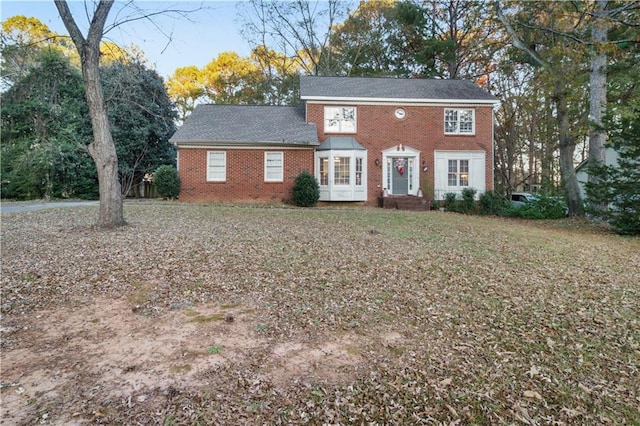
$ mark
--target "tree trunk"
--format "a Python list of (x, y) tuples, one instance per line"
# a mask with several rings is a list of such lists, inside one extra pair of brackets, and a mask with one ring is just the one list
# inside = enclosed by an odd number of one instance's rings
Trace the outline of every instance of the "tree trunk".
[[(555, 145), (554, 141), (556, 137), (554, 133), (552, 124), (553, 120), (552, 113), (552, 106), (546, 91), (545, 96), (545, 110), (546, 112), (544, 129), (541, 133), (541, 145), (540, 149), (541, 153), (541, 180), (540, 178), (541, 189), (545, 192), (552, 192), (556, 189), (555, 186), (553, 168)], [(556, 123), (558, 122), (556, 117)]]
[[(606, 67), (607, 55), (604, 46), (607, 41), (608, 36), (608, 32), (604, 16), (607, 4), (607, 0), (597, 0), (592, 29), (593, 55), (591, 63), (590, 84), (590, 110), (589, 159), (589, 167), (600, 166), (605, 163), (605, 151), (606, 133), (603, 123), (603, 118), (605, 114), (607, 99), (607, 80)], [(595, 174), (589, 172), (589, 183), (598, 184), (600, 180)], [(591, 205), (591, 207), (599, 211), (606, 211), (606, 204)]]
[(555, 82), (555, 88), (554, 99), (557, 113), (558, 133), (560, 158), (559, 159), (560, 171), (563, 185), (566, 191), (569, 216), (584, 216), (584, 210), (580, 193), (580, 189), (575, 171), (574, 159), (575, 141), (570, 132), (568, 108), (567, 105), (567, 93), (564, 80), (560, 79)]
[(119, 227), (125, 224), (123, 213), (123, 201), (121, 193), (121, 187), (118, 177), (118, 159), (110, 128), (106, 106), (100, 81), (98, 52), (94, 52), (90, 47), (85, 47), (82, 57), (82, 69), (86, 95), (91, 118), (94, 140), (89, 146), (89, 152), (96, 165), (98, 175), (100, 199), (98, 226), (105, 228)]
[(123, 213), (123, 201), (118, 175), (118, 159), (110, 128), (100, 77), (99, 67), (100, 47), (105, 22), (114, 0), (101, 0), (96, 7), (86, 38), (81, 33), (71, 13), (66, 1), (56, 0), (55, 4), (62, 20), (80, 56), (86, 98), (91, 118), (94, 141), (88, 147), (89, 152), (96, 165), (98, 175), (100, 199), (98, 226), (104, 228), (110, 228), (122, 226), (126, 224)]

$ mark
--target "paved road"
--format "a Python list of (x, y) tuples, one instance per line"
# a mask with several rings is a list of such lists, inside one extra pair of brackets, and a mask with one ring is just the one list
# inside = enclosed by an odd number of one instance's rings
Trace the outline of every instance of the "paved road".
[(67, 202), (45, 202), (23, 203), (6, 202), (0, 203), (0, 213), (16, 213), (53, 208), (62, 208), (84, 206), (99, 206), (99, 201), (69, 201)]

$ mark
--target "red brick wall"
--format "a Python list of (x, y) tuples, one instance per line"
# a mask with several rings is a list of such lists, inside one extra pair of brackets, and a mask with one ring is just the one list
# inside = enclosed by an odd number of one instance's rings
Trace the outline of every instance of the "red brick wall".
[[(422, 161), (426, 161), (428, 178), (432, 186), (434, 179), (434, 150), (484, 150), (486, 154), (486, 190), (493, 189), (493, 170), (492, 133), (493, 119), (492, 106), (475, 106), (475, 135), (444, 135), (444, 106), (368, 105), (355, 105), (346, 104), (342, 106), (357, 106), (357, 133), (348, 135), (355, 137), (357, 141), (368, 149), (368, 204), (375, 204), (381, 191), (382, 175), (382, 166), (375, 166), (375, 158), (382, 159), (382, 151), (400, 144), (421, 151), (420, 172), (422, 177)], [(324, 141), (327, 137), (336, 134), (325, 134), (323, 120), (324, 104), (307, 104), (307, 121), (317, 123), (319, 140)], [(394, 112), (400, 106), (406, 111), (405, 119), (396, 119)], [(463, 106), (458, 108), (469, 108), (469, 106)]]
[[(397, 119), (394, 114), (397, 105), (357, 105), (357, 134), (349, 134), (368, 149), (368, 204), (375, 204), (382, 189), (382, 165), (375, 166), (375, 159), (381, 159), (383, 150), (402, 144), (420, 151), (420, 172), (422, 176), (422, 162), (428, 167), (427, 175), (432, 186), (434, 179), (434, 150), (484, 150), (486, 154), (486, 189), (493, 189), (492, 116), (492, 106), (475, 106), (475, 135), (444, 135), (444, 106), (402, 106), (406, 112), (405, 119)], [(207, 151), (217, 148), (179, 148), (179, 171), (181, 182), (180, 199), (186, 201), (234, 201), (279, 202), (290, 199), (292, 186), (297, 175), (304, 170), (314, 173), (314, 149), (273, 149), (284, 152), (284, 183), (264, 182), (264, 149), (227, 149), (227, 182), (206, 182)], [(307, 104), (307, 121), (317, 123), (319, 141), (324, 141), (329, 135), (325, 134), (323, 120), (324, 104)]]
[[(268, 202), (280, 202), (289, 200), (294, 182), (299, 173), (303, 171), (313, 172), (313, 163), (314, 153), (313, 149), (274, 149), (269, 151), (284, 152), (284, 182), (264, 182), (264, 163), (265, 149), (221, 149), (209, 147), (207, 148), (180, 148), (178, 161), (179, 175), (181, 180), (180, 201)], [(210, 182), (206, 181), (207, 171), (207, 151), (226, 151), (227, 168), (226, 173), (226, 182)]]

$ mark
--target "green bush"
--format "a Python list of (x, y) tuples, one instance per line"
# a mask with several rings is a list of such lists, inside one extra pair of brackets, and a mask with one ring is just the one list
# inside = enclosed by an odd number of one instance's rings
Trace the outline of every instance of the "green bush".
[(459, 212), (466, 214), (471, 214), (475, 212), (476, 208), (475, 198), (476, 190), (472, 188), (464, 188), (462, 192), (462, 199), (459, 204)]
[(456, 193), (446, 193), (444, 197), (443, 206), (446, 211), (451, 211), (455, 212), (458, 211), (457, 203), (458, 205), (457, 197)]
[(567, 208), (566, 203), (562, 197), (541, 196), (534, 200), (527, 203), (514, 210), (517, 216), (527, 219), (558, 219), (566, 217), (567, 213)]
[(505, 215), (506, 211), (510, 204), (506, 198), (497, 192), (493, 191), (486, 191), (480, 195), (479, 200), (480, 209), (480, 213), (486, 215)]
[(302, 207), (308, 207), (315, 206), (320, 196), (320, 192), (319, 185), (315, 177), (306, 171), (299, 174), (295, 181), (293, 188), (292, 200), (295, 205)]
[(153, 179), (158, 195), (164, 198), (173, 199), (178, 197), (180, 189), (180, 180), (176, 168), (169, 165), (162, 165), (156, 169)]

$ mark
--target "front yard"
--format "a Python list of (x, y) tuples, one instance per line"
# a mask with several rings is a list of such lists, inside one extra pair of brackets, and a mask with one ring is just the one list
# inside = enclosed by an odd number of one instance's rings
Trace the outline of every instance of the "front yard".
[(2, 215), (2, 423), (196, 424), (640, 424), (640, 239), (622, 238), (576, 221), (532, 222), (434, 212), (405, 212), (376, 209), (307, 209), (152, 202), (126, 204), (128, 227), (113, 231), (94, 231), (96, 206)]

